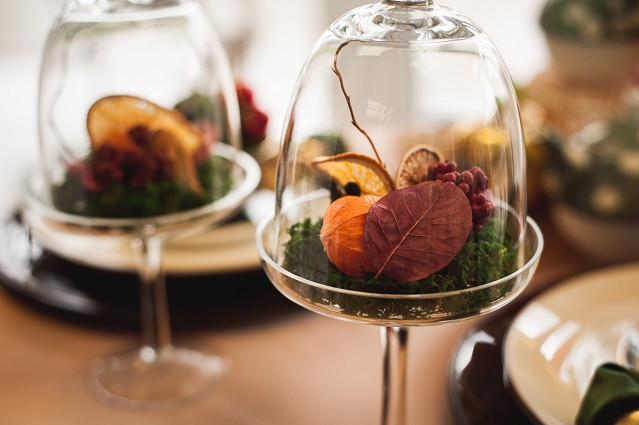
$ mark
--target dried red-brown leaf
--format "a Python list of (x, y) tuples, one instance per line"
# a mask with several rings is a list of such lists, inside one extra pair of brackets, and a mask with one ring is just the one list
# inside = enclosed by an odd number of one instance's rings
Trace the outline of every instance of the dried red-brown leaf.
[(462, 190), (453, 184), (439, 181), (428, 181), (413, 186), (393, 191), (374, 204), (367, 215), (364, 232), (364, 244), (366, 252), (378, 275), (383, 274), (401, 282), (410, 282), (425, 278), (440, 270), (450, 263), (465, 243), (472, 226), (472, 213), (468, 200)]
[(349, 276), (361, 276), (365, 271), (371, 273), (376, 270), (367, 257), (363, 238), (366, 216), (371, 207), (381, 197), (374, 195), (365, 195), (361, 196), (344, 196), (333, 202), (325, 212), (322, 228), (320, 232), (320, 238), (329, 259), (340, 271)]

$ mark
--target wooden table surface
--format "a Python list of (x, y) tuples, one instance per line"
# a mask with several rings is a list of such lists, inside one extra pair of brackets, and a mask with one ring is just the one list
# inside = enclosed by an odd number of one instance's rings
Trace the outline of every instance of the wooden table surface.
[[(0, 423), (12, 425), (127, 424), (285, 425), (342, 424), (379, 424), (381, 392), (381, 352), (377, 327), (343, 322), (308, 312), (283, 298), (262, 278), (254, 282), (242, 282), (242, 292), (255, 286), (263, 298), (249, 307), (241, 303), (242, 296), (233, 298), (235, 305), (211, 298), (211, 314), (195, 326), (178, 325), (174, 333), (178, 344), (211, 347), (232, 359), (232, 369), (217, 387), (199, 399), (169, 410), (151, 411), (128, 411), (101, 404), (88, 392), (87, 373), (92, 359), (137, 343), (139, 336), (137, 327), (132, 325), (111, 326), (59, 315), (24, 301), (5, 288), (0, 293)], [(438, 326), (411, 328), (409, 339), (407, 424), (453, 424), (447, 393), (447, 369), (451, 352), (467, 330), (481, 320), (489, 320), (489, 316)], [(536, 276), (517, 302), (520, 306), (526, 298), (559, 280), (595, 266), (567, 247), (556, 235), (543, 212), (537, 216), (547, 241)]]

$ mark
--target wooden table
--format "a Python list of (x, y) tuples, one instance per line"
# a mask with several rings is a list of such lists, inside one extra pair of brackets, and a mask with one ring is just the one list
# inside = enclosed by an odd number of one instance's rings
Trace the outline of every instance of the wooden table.
[[(13, 425), (126, 424), (252, 425), (379, 424), (381, 392), (381, 352), (377, 327), (347, 323), (308, 312), (283, 298), (263, 278), (252, 282), (242, 282), (242, 289), (257, 285), (264, 302), (253, 303), (250, 308), (239, 303), (223, 306), (223, 300), (211, 299), (211, 314), (195, 325), (178, 325), (175, 330), (176, 342), (214, 348), (232, 359), (232, 369), (217, 387), (200, 399), (169, 410), (153, 411), (128, 411), (104, 405), (95, 400), (88, 391), (87, 372), (92, 359), (138, 342), (138, 329), (134, 326), (113, 326), (74, 319), (37, 308), (5, 290), (0, 291), (0, 423)], [(414, 328), (409, 332), (407, 424), (452, 424), (453, 420), (447, 394), (447, 370), (450, 354), (466, 331), (485, 317), (439, 326)], [(546, 239), (546, 245), (538, 271), (518, 303), (557, 281), (593, 266), (560, 241), (542, 212), (538, 217)]]

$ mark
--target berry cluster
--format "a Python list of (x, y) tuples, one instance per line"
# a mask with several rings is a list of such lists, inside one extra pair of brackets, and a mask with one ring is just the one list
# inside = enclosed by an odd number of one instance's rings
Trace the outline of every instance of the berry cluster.
[(129, 187), (136, 188), (140, 188), (145, 186), (150, 183), (159, 181), (165, 178), (169, 175), (171, 168), (170, 162), (166, 156), (161, 153), (156, 151), (146, 152), (143, 154), (131, 151), (118, 149), (106, 144), (97, 149), (94, 157), (92, 169), (95, 178), (102, 187), (114, 182), (119, 182)]
[[(149, 149), (141, 153), (128, 149), (120, 149), (108, 143), (106, 143), (97, 148), (88, 164), (78, 163), (69, 167), (69, 172), (80, 175), (83, 185), (89, 191), (97, 192), (105, 190), (113, 183), (118, 183), (131, 188), (142, 188), (149, 184), (163, 180), (170, 176), (172, 167), (170, 161), (163, 153)], [(143, 129), (135, 127), (129, 134), (136, 144), (144, 147), (147, 135)]]
[(430, 166), (427, 173), (422, 178), (423, 181), (433, 181), (438, 180), (453, 183), (465, 193), (470, 203), (472, 211), (473, 227), (475, 232), (481, 231), (482, 227), (489, 222), (492, 211), (494, 207), (493, 203), (487, 199), (485, 192), (489, 186), (489, 182), (488, 178), (480, 167), (474, 166), (469, 170), (461, 172), (457, 171), (458, 165), (454, 162), (442, 162)]

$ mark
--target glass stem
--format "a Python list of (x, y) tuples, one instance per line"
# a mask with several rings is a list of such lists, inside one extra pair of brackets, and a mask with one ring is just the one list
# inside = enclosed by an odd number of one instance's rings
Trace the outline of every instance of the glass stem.
[(141, 283), (140, 288), (140, 307), (143, 349), (152, 349), (152, 358), (144, 360), (154, 360), (156, 356), (171, 345), (171, 332), (165, 279), (162, 270), (162, 257), (164, 246), (164, 240), (156, 236), (146, 236), (133, 240), (132, 245), (136, 253), (137, 269)]
[(399, 327), (381, 327), (380, 333), (383, 355), (383, 384), (382, 407), (382, 425), (403, 425), (405, 417), (405, 407), (406, 367), (406, 355), (408, 332), (407, 328)]

